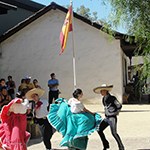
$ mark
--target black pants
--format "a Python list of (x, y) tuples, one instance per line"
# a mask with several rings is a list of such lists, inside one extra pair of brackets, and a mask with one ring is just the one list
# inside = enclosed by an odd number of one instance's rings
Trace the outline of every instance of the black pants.
[(47, 149), (51, 149), (51, 141), (50, 141), (52, 137), (53, 133), (53, 131), (52, 127), (48, 121), (47, 118), (45, 119), (37, 119), (37, 123), (39, 124), (41, 132), (43, 137), (43, 141), (45, 146)]
[(108, 117), (104, 119), (101, 123), (99, 127), (99, 129), (98, 133), (102, 141), (104, 149), (109, 148), (109, 143), (106, 138), (103, 132), (103, 130), (110, 125), (111, 132), (117, 143), (119, 148), (119, 150), (124, 150), (124, 147), (120, 138), (118, 134), (117, 133), (117, 117)]
[(59, 95), (59, 90), (55, 91), (51, 91), (50, 89), (49, 94), (49, 105), (52, 104), (54, 98), (55, 101), (58, 97)]

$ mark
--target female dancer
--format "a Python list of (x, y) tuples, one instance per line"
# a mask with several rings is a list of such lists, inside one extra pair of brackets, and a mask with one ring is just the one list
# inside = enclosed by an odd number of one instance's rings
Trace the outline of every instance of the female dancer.
[[(1, 115), (0, 133), (0, 148), (2, 148), (4, 150), (27, 150), (27, 141), (28, 141), (30, 137), (30, 132), (29, 134), (26, 130), (27, 119), (26, 118), (26, 114), (28, 107), (28, 101), (27, 99), (15, 98), (7, 105), (6, 105), (2, 108)], [(23, 96), (22, 94), (21, 98)]]
[(73, 98), (69, 99), (69, 101), (63, 98), (60, 98), (56, 100), (57, 104), (51, 104), (49, 113), (47, 117), (52, 126), (59, 132), (63, 135), (63, 139), (60, 144), (62, 146), (66, 146), (70, 149), (68, 150), (85, 150), (87, 146), (88, 138), (87, 136), (96, 130), (97, 127), (100, 123), (102, 119), (101, 118), (97, 113), (93, 113), (85, 108), (81, 101), (80, 101), (83, 95), (83, 93), (81, 89), (76, 89), (73, 93)]

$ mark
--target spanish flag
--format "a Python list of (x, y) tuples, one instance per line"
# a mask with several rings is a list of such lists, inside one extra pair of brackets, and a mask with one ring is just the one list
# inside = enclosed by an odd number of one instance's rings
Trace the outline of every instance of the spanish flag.
[(62, 29), (60, 35), (61, 50), (60, 53), (61, 55), (63, 53), (66, 46), (68, 35), (69, 32), (73, 30), (72, 25), (72, 5), (71, 5), (68, 10), (64, 23), (62, 27)]

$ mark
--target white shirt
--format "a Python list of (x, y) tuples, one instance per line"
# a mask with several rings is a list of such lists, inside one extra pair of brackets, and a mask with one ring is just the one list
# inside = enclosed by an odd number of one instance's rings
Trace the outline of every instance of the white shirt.
[(26, 99), (24, 99), (24, 102), (20, 103), (16, 103), (12, 104), (9, 110), (10, 112), (14, 112), (16, 114), (25, 114), (26, 113), (28, 108), (29, 108), (29, 101)]
[(75, 98), (70, 98), (68, 102), (68, 103), (71, 107), (71, 112), (74, 113), (79, 113), (83, 111), (84, 107), (84, 106), (80, 101)]
[(48, 114), (47, 108), (48, 104), (48, 101), (46, 100), (40, 100), (43, 104), (37, 109), (35, 111), (36, 115), (35, 113), (36, 117), (37, 118), (45, 118)]

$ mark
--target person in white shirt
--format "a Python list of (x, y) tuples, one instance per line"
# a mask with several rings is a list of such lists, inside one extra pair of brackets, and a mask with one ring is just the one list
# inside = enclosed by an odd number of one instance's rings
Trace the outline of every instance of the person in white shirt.
[(82, 150), (87, 148), (88, 140), (88, 135), (89, 135), (95, 131), (96, 131), (98, 126), (102, 120), (101, 116), (97, 113), (94, 113), (85, 108), (81, 101), (83, 94), (82, 90), (80, 89), (76, 89), (73, 93), (73, 97), (68, 100), (64, 98), (58, 98), (55, 102), (55, 104), (51, 104), (50, 107), (49, 113), (47, 116), (48, 120), (51, 124), (56, 130), (57, 131), (62, 134), (63, 138), (61, 142), (60, 141), (60, 146), (63, 146), (68, 147), (68, 150)]
[(43, 89), (39, 88), (35, 88), (31, 90), (26, 93), (26, 98), (30, 100), (32, 99), (35, 103), (34, 111), (36, 120), (37, 123), (39, 124), (43, 138), (43, 141), (46, 148), (46, 150), (50, 150), (51, 148), (51, 141), (50, 141), (53, 134), (53, 129), (49, 122), (48, 121), (46, 115), (47, 117), (48, 112), (47, 110), (48, 102), (47, 100), (43, 100), (40, 98), (44, 93), (45, 91)]
[[(83, 97), (83, 93), (81, 89), (76, 89), (73, 93), (73, 98), (71, 98), (68, 100), (68, 104), (71, 108), (70, 107), (71, 112), (75, 114), (87, 112), (93, 115), (94, 115), (96, 114), (92, 112), (85, 108), (85, 107), (81, 101), (82, 97)], [(77, 150), (81, 150), (79, 149), (74, 149)]]
[(71, 112), (73, 113), (77, 113), (88, 112), (94, 115), (95, 113), (92, 112), (85, 108), (86, 107), (82, 104), (81, 100), (83, 95), (83, 93), (81, 89), (76, 89), (73, 93), (73, 98), (70, 98), (68, 102), (68, 106), (69, 104), (71, 108)]
[(27, 110), (29, 107), (29, 101), (27, 99), (23, 99), (25, 100), (21, 103), (15, 103), (12, 105), (11, 106), (9, 110), (9, 112), (14, 112), (16, 114), (26, 114)]

